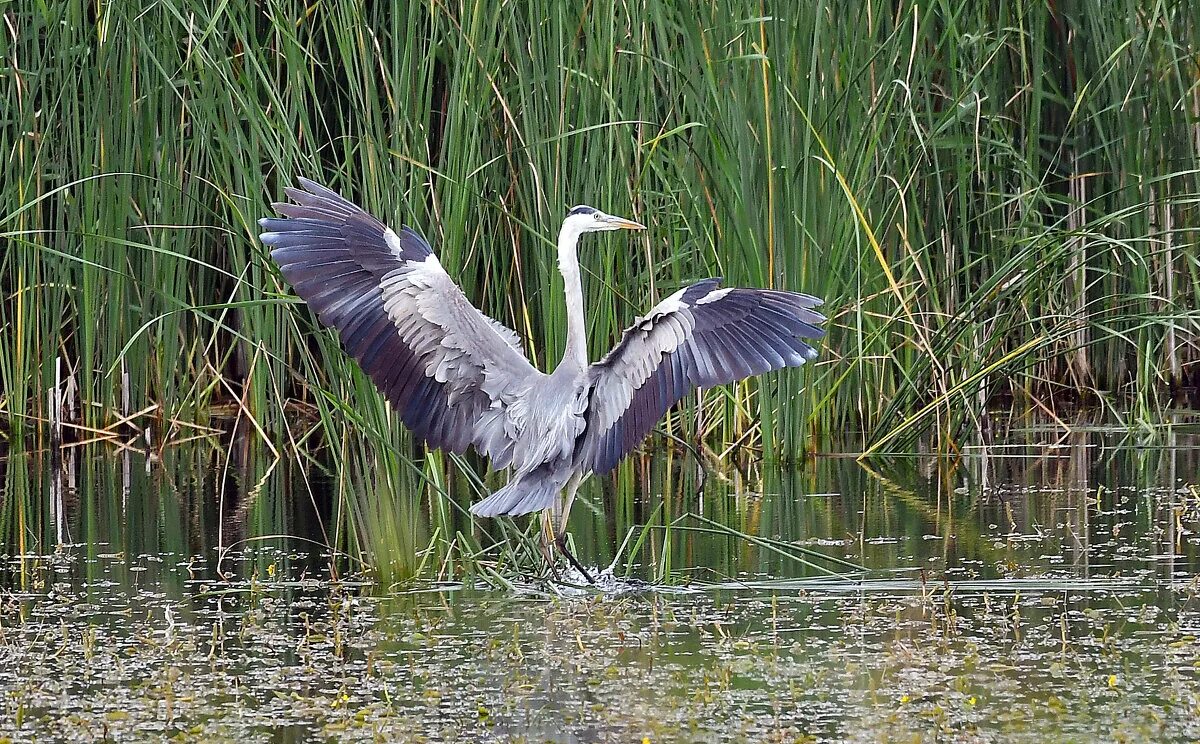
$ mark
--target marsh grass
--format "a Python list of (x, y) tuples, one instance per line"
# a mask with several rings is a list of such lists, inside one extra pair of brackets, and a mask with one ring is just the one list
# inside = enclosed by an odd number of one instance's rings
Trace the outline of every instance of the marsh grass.
[[(565, 208), (586, 201), (652, 225), (642, 237), (589, 241), (583, 256), (593, 358), (655, 299), (705, 275), (731, 283), (802, 290), (826, 298), (831, 330), (817, 365), (696, 397), (664, 424), (665, 432), (719, 454), (758, 453), (784, 461), (802, 457), (814, 434), (862, 427), (873, 452), (911, 449), (919, 438), (946, 452), (990, 403), (1050, 411), (1079, 400), (1128, 409), (1135, 421), (1154, 422), (1171, 395), (1195, 383), (1200, 365), (1196, 232), (1200, 181), (1200, 34), (1186, 4), (1017, 2), (995, 8), (974, 4), (663, 2), (553, 3), (548, 10), (517, 4), (216, 3), (158, 1), (0, 5), (0, 131), (6, 159), (0, 202), (0, 377), (13, 450), (45, 448), (61, 420), (71, 440), (98, 438), (154, 451), (184, 439), (254, 432), (271, 456), (312, 463), (313, 446), (336, 454), (340, 497), (346, 499), (330, 540), (400, 545), (408, 571), (422, 566), (421, 547), (439, 540), (468, 556), (482, 552), (445, 483), (464, 477), (478, 494), (498, 482), (476, 458), (423, 457), (337, 343), (291, 295), (256, 238), (256, 220), (299, 174), (318, 178), (385, 218), (421, 229), (471, 299), (522, 335), (538, 365), (551, 366), (562, 350), (565, 322), (551, 239)], [(421, 533), (393, 515), (433, 510), (444, 529)], [(607, 488), (627, 488), (639, 463), (625, 464)]]

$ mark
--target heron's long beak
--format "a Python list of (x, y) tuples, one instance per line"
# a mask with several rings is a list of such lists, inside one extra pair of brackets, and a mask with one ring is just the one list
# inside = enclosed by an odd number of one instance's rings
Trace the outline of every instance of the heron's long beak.
[(610, 215), (606, 215), (606, 221), (611, 225), (617, 228), (633, 230), (642, 230), (646, 229), (645, 226), (637, 222), (623, 218)]

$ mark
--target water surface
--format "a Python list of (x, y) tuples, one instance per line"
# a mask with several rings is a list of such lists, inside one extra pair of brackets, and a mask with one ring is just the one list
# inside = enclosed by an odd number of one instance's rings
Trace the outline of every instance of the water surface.
[[(386, 586), (318, 546), (339, 529), (331, 493), (297, 496), (295, 466), (240, 470), (212, 448), (178, 449), (152, 465), (102, 449), (66, 455), (58, 472), (45, 457), (10, 454), (4, 463), (0, 608), (0, 735), (9, 739), (239, 741), (675, 741), (952, 740), (1195, 740), (1200, 738), (1200, 440), (1176, 429), (1135, 437), (1107, 429), (1012, 426), (995, 442), (965, 448), (958, 462), (911, 456), (865, 467), (831, 452), (796, 470), (755, 467), (710, 476), (697, 497), (695, 463), (684, 457), (649, 459), (628, 486), (594, 483), (572, 525), (579, 552), (596, 567), (618, 560), (606, 591), (580, 591), (529, 575), (507, 575), (508, 589), (428, 569), (419, 580)], [(801, 546), (865, 567), (835, 577), (772, 546)], [(677, 527), (650, 530), (636, 551), (625, 541), (633, 526), (649, 522)], [(432, 519), (428, 502), (406, 517)]]

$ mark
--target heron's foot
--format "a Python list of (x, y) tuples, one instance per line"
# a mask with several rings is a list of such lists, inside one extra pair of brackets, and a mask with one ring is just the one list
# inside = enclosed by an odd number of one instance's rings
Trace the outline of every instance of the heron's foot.
[(591, 574), (570, 551), (567, 545), (565, 532), (558, 534), (554, 542), (560, 552), (576, 570), (584, 576), (588, 583), (593, 585), (597, 582)]

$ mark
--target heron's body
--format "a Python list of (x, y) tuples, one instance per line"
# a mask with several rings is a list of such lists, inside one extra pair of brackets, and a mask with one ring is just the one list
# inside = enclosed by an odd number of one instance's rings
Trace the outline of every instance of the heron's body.
[(516, 333), (477, 311), (446, 272), (427, 242), (406, 226), (395, 232), (336, 193), (301, 178), (305, 190), (287, 189), (292, 202), (273, 205), (285, 219), (264, 218), (262, 239), (290, 283), (324, 323), (336, 329), (344, 345), (391, 403), (407, 426), (430, 445), (458, 453), (472, 446), (489, 457), (494, 467), (513, 469), (508, 485), (471, 507), (480, 516), (518, 515), (543, 510), (547, 527), (560, 539), (576, 488), (591, 473), (606, 473), (639, 444), (669, 408), (695, 387), (706, 388), (811, 360), (817, 352), (804, 341), (823, 336), (817, 298), (791, 292), (720, 287), (717, 279), (704, 280), (671, 294), (625, 332), (620, 342), (600, 361), (589, 365), (577, 244), (582, 233), (643, 226), (584, 206), (572, 208), (558, 236), (558, 264), (564, 279), (569, 333), (563, 359), (549, 375), (531, 366)]

